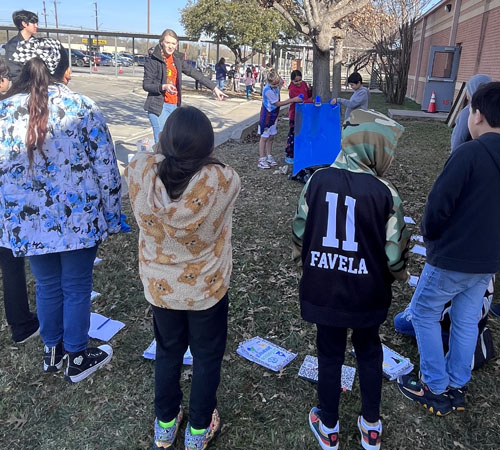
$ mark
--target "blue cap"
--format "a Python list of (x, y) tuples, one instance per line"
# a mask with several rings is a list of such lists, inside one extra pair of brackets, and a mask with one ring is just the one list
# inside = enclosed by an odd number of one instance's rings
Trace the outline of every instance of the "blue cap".
[(301, 93), (300, 95), (299, 93), (299, 99), (300, 97), (303, 101), (304, 98), (304, 95)]

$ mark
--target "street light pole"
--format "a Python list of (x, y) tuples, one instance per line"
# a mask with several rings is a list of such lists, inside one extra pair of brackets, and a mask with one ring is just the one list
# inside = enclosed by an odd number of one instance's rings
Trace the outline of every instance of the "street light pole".
[[(147, 0), (147, 33), (149, 36), (150, 32), (150, 0)], [(147, 40), (147, 47), (146, 51), (149, 51), (149, 37)]]

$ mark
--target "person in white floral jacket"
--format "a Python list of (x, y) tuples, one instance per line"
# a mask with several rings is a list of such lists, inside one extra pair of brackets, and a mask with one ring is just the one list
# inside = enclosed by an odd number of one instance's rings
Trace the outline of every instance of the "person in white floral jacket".
[(28, 257), (36, 282), (36, 297), (41, 336), (44, 342), (44, 371), (54, 372), (62, 368), (64, 353), (68, 353), (68, 365), (65, 371), (66, 378), (74, 383), (80, 381), (108, 362), (112, 355), (111, 347), (88, 348), (88, 333), (90, 321), (90, 296), (92, 288), (92, 271), (98, 245), (110, 234), (120, 232), (121, 178), (118, 170), (113, 143), (103, 116), (93, 101), (82, 95), (73, 92), (62, 83), (68, 76), (69, 59), (66, 51), (56, 39), (31, 39), (18, 44), (12, 59), (24, 65), (20, 76), (0, 102), (0, 247), (10, 248), (16, 257)]

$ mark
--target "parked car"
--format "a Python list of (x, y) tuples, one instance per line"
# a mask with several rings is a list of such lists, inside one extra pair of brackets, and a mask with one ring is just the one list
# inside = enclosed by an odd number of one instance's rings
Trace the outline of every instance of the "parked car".
[(134, 65), (140, 66), (144, 66), (146, 58), (148, 58), (144, 55), (135, 55), (134, 58)]
[(101, 60), (101, 65), (106, 66), (112, 66), (113, 64), (113, 58), (106, 55), (102, 53), (100, 53), (99, 56)]
[(81, 52), (91, 58), (92, 64), (94, 64), (98, 66), (101, 65), (101, 58), (98, 53), (94, 52), (89, 53), (88, 51), (83, 51)]
[(134, 56), (128, 53), (124, 52), (121, 52), (117, 55), (123, 59), (125, 59), (129, 60), (132, 65), (134, 61)]
[(71, 64), (79, 67), (88, 66), (89, 66), (90, 62), (90, 58), (82, 52), (81, 51), (72, 49), (71, 52)]

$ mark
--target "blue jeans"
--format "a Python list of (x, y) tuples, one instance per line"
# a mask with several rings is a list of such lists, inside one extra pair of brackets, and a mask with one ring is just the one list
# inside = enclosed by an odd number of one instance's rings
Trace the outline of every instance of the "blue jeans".
[(40, 324), (40, 334), (45, 345), (49, 347), (55, 346), (62, 341), (67, 352), (77, 352), (86, 349), (89, 341), (88, 333), (90, 324), (90, 296), (92, 289), (92, 278), (93, 266), (98, 246), (90, 248), (64, 252), (32, 256), (28, 257), (36, 283), (36, 299), (38, 316)]
[[(445, 392), (448, 386), (455, 388), (465, 386), (471, 377), (471, 363), (476, 345), (478, 334), (478, 323), (480, 319), (484, 293), (493, 274), (474, 274), (457, 272), (438, 268), (426, 263), (410, 305), (410, 310), (417, 340), (420, 356), (420, 368), (423, 380), (435, 394), (439, 394)], [(450, 315), (451, 323), (449, 345), (449, 350), (445, 357), (442, 342), (440, 320), (444, 305), (451, 299), (452, 303)]]
[(246, 88), (246, 98), (249, 99), (250, 95), (250, 94), (252, 91), (252, 87), (251, 85), (247, 85)]
[(225, 82), (225, 80), (223, 79), (219, 80), (216, 80), (217, 84), (217, 86), (220, 90), (224, 90)]
[(168, 117), (177, 107), (177, 105), (167, 103), (163, 103), (163, 107), (162, 112), (159, 116), (153, 113), (148, 113), (148, 116), (153, 129), (155, 143), (158, 143), (159, 139), (159, 134), (163, 129)]

